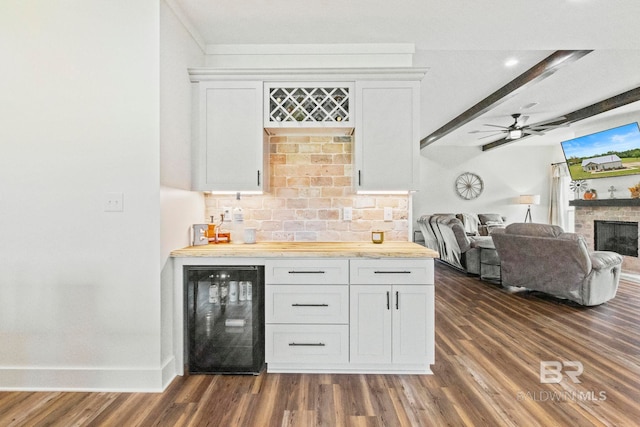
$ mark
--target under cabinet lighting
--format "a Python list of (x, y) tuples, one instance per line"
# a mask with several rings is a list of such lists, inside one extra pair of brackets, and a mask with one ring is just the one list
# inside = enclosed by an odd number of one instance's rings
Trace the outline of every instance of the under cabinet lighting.
[(403, 190), (389, 191), (375, 191), (359, 190), (355, 192), (357, 193), (356, 194), (368, 195), (366, 194), (373, 195), (406, 195), (412, 192), (412, 191)]
[(212, 195), (235, 195), (239, 193), (241, 194), (239, 195), (261, 195), (265, 192), (261, 191), (212, 191), (207, 192)]

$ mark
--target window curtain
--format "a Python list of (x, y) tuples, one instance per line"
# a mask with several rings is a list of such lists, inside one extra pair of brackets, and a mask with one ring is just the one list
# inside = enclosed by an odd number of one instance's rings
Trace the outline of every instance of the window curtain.
[(549, 223), (553, 225), (557, 225), (566, 230), (568, 226), (568, 199), (570, 175), (566, 163), (557, 163), (551, 165), (551, 182), (549, 208)]

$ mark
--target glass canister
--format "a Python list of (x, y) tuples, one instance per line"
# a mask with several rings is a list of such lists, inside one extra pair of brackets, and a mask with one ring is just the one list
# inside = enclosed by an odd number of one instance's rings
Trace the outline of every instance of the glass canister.
[(382, 231), (372, 231), (372, 236), (371, 234), (372, 242), (376, 244), (380, 244), (383, 243), (384, 239), (384, 232)]

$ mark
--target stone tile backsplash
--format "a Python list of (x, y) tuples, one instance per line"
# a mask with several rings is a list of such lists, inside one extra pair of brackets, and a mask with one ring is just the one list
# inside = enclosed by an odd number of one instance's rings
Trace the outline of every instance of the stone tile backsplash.
[[(271, 136), (270, 141), (270, 191), (262, 195), (242, 195), (240, 203), (244, 211), (245, 226), (257, 228), (257, 241), (370, 241), (372, 230), (385, 230), (385, 240), (408, 240), (409, 195), (357, 195), (352, 188), (353, 167), (352, 158), (352, 136)], [(225, 207), (233, 207), (236, 196), (206, 194), (206, 218), (213, 216), (218, 220)], [(351, 207), (354, 215), (351, 221), (343, 221), (343, 207)], [(392, 207), (393, 221), (385, 223), (383, 216), (385, 207)]]

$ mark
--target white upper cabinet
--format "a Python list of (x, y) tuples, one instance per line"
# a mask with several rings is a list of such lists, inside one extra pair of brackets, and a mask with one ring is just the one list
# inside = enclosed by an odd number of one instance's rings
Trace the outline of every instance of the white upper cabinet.
[(194, 117), (196, 125), (193, 130), (193, 166), (192, 189), (203, 191), (266, 191), (268, 174), (268, 147), (262, 123), (263, 85), (262, 81), (201, 81), (196, 84), (194, 96)]
[(315, 134), (354, 135), (354, 187), (356, 191), (392, 192), (418, 190), (419, 177), (420, 81), (427, 70), (414, 68), (390, 68), (386, 69), (261, 70), (239, 70), (189, 69), (189, 75), (193, 84), (193, 112), (192, 189), (202, 191), (239, 191), (243, 192), (268, 191), (268, 167), (269, 154), (267, 134)]
[(356, 81), (356, 99), (354, 152), (355, 158), (354, 185), (355, 191), (409, 191), (418, 189), (419, 179), (419, 159), (420, 89), (418, 81)]
[(353, 112), (354, 108), (353, 94), (354, 86), (353, 82), (269, 82), (265, 84), (264, 97), (264, 127), (273, 133), (285, 133), (292, 130), (301, 129), (307, 131), (322, 131), (333, 130), (344, 133), (354, 126)]

